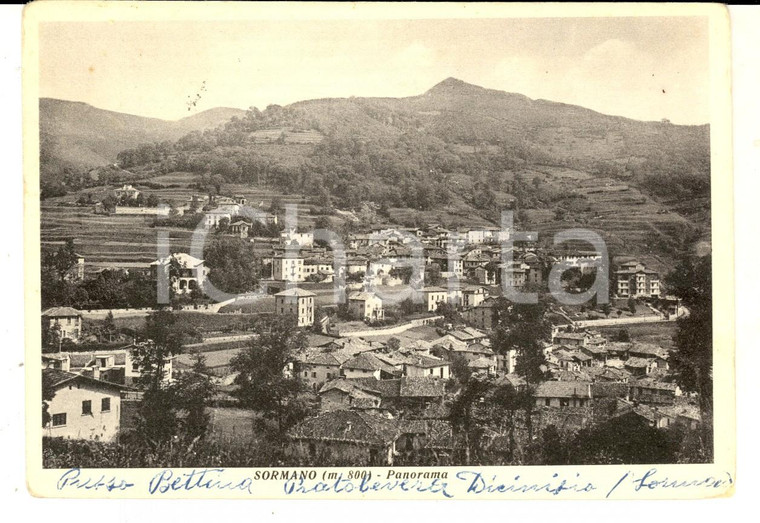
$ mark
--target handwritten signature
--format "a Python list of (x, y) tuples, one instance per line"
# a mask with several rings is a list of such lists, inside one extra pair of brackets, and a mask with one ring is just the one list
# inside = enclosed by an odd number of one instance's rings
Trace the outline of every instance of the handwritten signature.
[[(476, 471), (464, 470), (456, 473), (453, 478), (433, 478), (393, 479), (368, 476), (351, 478), (341, 473), (335, 480), (321, 481), (304, 478), (290, 479), (282, 483), (285, 495), (302, 495), (326, 493), (345, 494), (355, 493), (390, 492), (430, 494), (453, 499), (458, 492), (470, 495), (547, 493), (556, 496), (567, 493), (587, 494), (607, 488), (581, 478), (579, 473), (562, 476), (557, 472), (541, 481), (525, 480), (519, 474), (504, 482), (496, 475)], [(203, 468), (180, 473), (166, 468), (155, 474), (147, 485), (148, 492), (154, 495), (177, 491), (210, 490), (236, 491), (253, 494), (254, 480), (250, 477), (234, 476), (223, 468)], [(684, 489), (700, 490), (714, 490), (723, 489), (735, 483), (729, 472), (716, 476), (695, 477), (685, 479), (669, 477), (653, 467), (643, 473), (627, 472), (616, 480), (605, 496), (635, 494), (643, 491)], [(105, 474), (91, 474), (76, 467), (64, 472), (57, 481), (57, 490), (83, 489), (89, 491), (124, 491), (132, 488), (136, 485), (126, 479)]]
[(57, 483), (57, 489), (62, 490), (72, 488), (76, 489), (97, 490), (103, 489), (109, 492), (117, 490), (122, 491), (134, 487), (134, 484), (112, 476), (106, 481), (106, 477), (103, 473), (98, 477), (83, 476), (79, 468), (72, 468), (64, 473), (59, 479)]
[(327, 482), (323, 481), (310, 482), (302, 478), (295, 480), (289, 480), (284, 483), (284, 490), (287, 495), (298, 494), (325, 493), (332, 492), (339, 494), (357, 492), (362, 493), (387, 491), (417, 492), (422, 493), (439, 494), (446, 498), (455, 497), (448, 491), (449, 483), (436, 478), (432, 480), (409, 479), (395, 480), (374, 480), (370, 477), (362, 477), (358, 483), (340, 474), (336, 480)]
[(733, 484), (733, 479), (730, 473), (725, 472), (725, 477), (721, 478), (712, 476), (707, 476), (702, 478), (690, 479), (675, 479), (658, 475), (658, 470), (655, 468), (651, 468), (639, 477), (630, 471), (625, 473), (608, 492), (606, 496), (608, 498), (622, 485), (632, 486), (635, 493), (644, 490), (667, 489), (687, 489), (691, 488), (718, 489)]
[(252, 494), (253, 478), (245, 477), (241, 479), (229, 479), (224, 477), (225, 469), (221, 468), (207, 468), (203, 469), (193, 469), (192, 471), (176, 475), (171, 469), (164, 469), (153, 477), (149, 483), (148, 488), (149, 494), (164, 493), (181, 490), (188, 491), (201, 489), (210, 490), (236, 490)]

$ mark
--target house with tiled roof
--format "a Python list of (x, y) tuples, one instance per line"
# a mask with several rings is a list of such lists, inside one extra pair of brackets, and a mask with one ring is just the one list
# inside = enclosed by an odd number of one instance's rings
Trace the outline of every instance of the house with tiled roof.
[(570, 370), (579, 370), (582, 368), (591, 366), (592, 357), (582, 352), (582, 351), (563, 346), (555, 349), (551, 352), (548, 358), (549, 362), (556, 363), (561, 369)]
[(534, 395), (537, 407), (584, 407), (589, 405), (592, 398), (591, 393), (591, 383), (578, 381), (546, 381), (539, 384), (536, 388)]
[[(43, 368), (53, 368), (67, 371), (100, 380), (120, 385), (137, 386), (139, 379), (143, 374), (138, 362), (133, 357), (133, 349), (137, 346), (147, 346), (153, 342), (147, 341), (137, 345), (133, 344), (116, 349), (91, 351), (87, 352), (64, 352), (53, 355), (49, 354), (42, 354)], [(176, 356), (170, 356), (165, 359), (164, 366), (164, 383), (171, 383), (173, 366)]]
[(403, 405), (426, 406), (435, 403), (442, 403), (445, 393), (445, 381), (438, 379), (418, 378), (406, 377), (400, 379), (399, 397)]
[(447, 333), (449, 335), (463, 342), (467, 343), (471, 343), (483, 341), (488, 339), (488, 335), (484, 332), (474, 328), (470, 327), (463, 327), (451, 331)]
[(448, 465), (453, 451), (454, 441), (451, 423), (446, 420), (417, 420), (401, 419), (399, 423), (400, 437), (396, 446), (400, 461), (407, 460), (411, 463), (417, 463), (422, 462), (440, 466)]
[(468, 362), (483, 358), (490, 359), (495, 367), (497, 363), (497, 359), (495, 354), (491, 348), (486, 346), (482, 342), (470, 343), (466, 343), (459, 340), (448, 334), (431, 342), (433, 345), (432, 353), (437, 356), (450, 361), (459, 356), (464, 358)]
[(436, 311), (440, 303), (448, 303), (449, 299), (449, 294), (448, 290), (440, 287), (432, 286), (428, 286), (417, 290), (416, 294), (418, 298), (424, 305), (426, 311)]
[(624, 368), (630, 372), (634, 377), (642, 377), (651, 373), (656, 366), (655, 358), (628, 357), (624, 364)]
[(151, 277), (154, 281), (158, 281), (160, 275), (164, 275), (171, 286), (173, 291), (179, 294), (183, 294), (188, 293), (196, 289), (201, 289), (205, 280), (210, 270), (205, 266), (205, 262), (186, 253), (175, 253), (168, 256), (156, 260), (149, 264)]
[(349, 313), (355, 318), (366, 320), (371, 322), (381, 320), (385, 318), (382, 298), (371, 292), (353, 292), (348, 295), (348, 303)]
[(49, 333), (55, 330), (58, 331), (57, 341), (60, 342), (67, 339), (73, 342), (78, 342), (81, 335), (82, 323), (82, 317), (79, 311), (71, 307), (52, 307), (42, 312), (41, 316), (43, 333)]
[(497, 298), (489, 297), (476, 306), (466, 310), (462, 313), (463, 317), (467, 323), (480, 329), (489, 330), (492, 328), (493, 322), (493, 310), (497, 303)]
[(341, 375), (341, 365), (345, 360), (342, 359), (339, 352), (325, 351), (317, 350), (319, 351), (307, 351), (306, 353), (298, 355), (294, 364), (294, 372), (301, 382), (310, 387), (315, 388)]
[(631, 400), (642, 403), (672, 405), (675, 401), (676, 396), (680, 395), (680, 391), (675, 383), (666, 382), (662, 381), (644, 378), (629, 382), (629, 395)]
[(291, 315), (297, 318), (297, 325), (300, 327), (311, 326), (314, 322), (314, 301), (316, 294), (312, 292), (296, 287), (294, 287), (275, 294), (275, 313), (279, 315)]
[(660, 296), (660, 278), (657, 272), (647, 268), (644, 264), (636, 260), (631, 260), (619, 264), (613, 274), (615, 282), (614, 287), (617, 297), (622, 298), (634, 297), (651, 298)]
[(293, 450), (316, 462), (326, 456), (338, 456), (351, 459), (353, 464), (362, 465), (393, 466), (396, 451), (396, 445), (400, 432), (397, 420), (391, 419), (379, 414), (348, 410), (333, 410), (304, 420), (286, 432)]
[(473, 372), (480, 373), (484, 373), (490, 375), (494, 375), (496, 372), (496, 364), (495, 359), (483, 357), (479, 357), (479, 358), (468, 361), (467, 365)]
[(406, 357), (402, 364), (402, 369), (404, 377), (438, 378), (446, 380), (450, 378), (450, 363), (442, 358), (420, 354)]
[(633, 357), (637, 357), (654, 360), (654, 367), (659, 369), (668, 370), (668, 366), (669, 354), (667, 350), (657, 345), (648, 343), (634, 342), (629, 350), (629, 355)]
[(592, 366), (584, 370), (591, 378), (595, 382), (627, 382), (631, 377), (631, 373), (626, 370), (608, 366), (603, 367), (599, 366)]
[(396, 369), (370, 352), (364, 352), (353, 357), (341, 365), (341, 374), (347, 378), (362, 378), (373, 377), (378, 380), (385, 379), (390, 379), (394, 377)]
[(43, 431), (44, 436), (101, 441), (112, 441), (117, 437), (120, 429), (121, 390), (130, 390), (126, 386), (108, 382), (66, 371), (46, 367), (42, 372), (42, 389), (52, 395), (52, 399), (44, 400)]
[(326, 383), (320, 388), (318, 393), (320, 401), (320, 411), (326, 411), (340, 409), (358, 409), (362, 410), (373, 409), (380, 409), (382, 405), (382, 394), (378, 391), (361, 385), (353, 381), (341, 378), (334, 379)]

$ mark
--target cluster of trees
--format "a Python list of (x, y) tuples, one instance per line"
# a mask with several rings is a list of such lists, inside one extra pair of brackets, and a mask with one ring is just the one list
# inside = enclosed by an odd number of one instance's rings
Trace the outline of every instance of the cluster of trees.
[(293, 360), (296, 353), (305, 349), (307, 345), (307, 338), (303, 331), (296, 328), (297, 319), (290, 315), (279, 315), (263, 319), (256, 327), (257, 335), (231, 362), (232, 367), (238, 374), (234, 381), (238, 387), (234, 394), (241, 406), (258, 411), (267, 419), (275, 423), (272, 435), (283, 441), (283, 435), (287, 429), (308, 415), (313, 407), (300, 396), (306, 389), (297, 376), (287, 375), (284, 371)]
[(216, 236), (204, 247), (204, 261), (210, 269), (209, 279), (214, 286), (227, 293), (238, 294), (255, 290), (262, 274), (262, 260), (255, 255), (253, 244), (237, 237), (221, 236)]
[(678, 328), (674, 338), (675, 350), (671, 351), (669, 363), (671, 371), (682, 390), (698, 394), (700, 408), (702, 419), (702, 434), (698, 445), (708, 460), (713, 456), (713, 374), (712, 309), (712, 266), (711, 255), (700, 257), (686, 256), (680, 260), (677, 266), (663, 279), (670, 292), (681, 299), (689, 314), (676, 320)]
[(546, 362), (543, 350), (542, 342), (551, 339), (551, 325), (545, 316), (549, 305), (542, 300), (535, 304), (513, 303), (503, 297), (498, 299), (493, 309), (493, 328), (491, 336), (491, 346), (496, 354), (506, 354), (512, 350), (516, 350), (516, 373), (524, 377), (529, 384), (536, 384), (545, 378)]

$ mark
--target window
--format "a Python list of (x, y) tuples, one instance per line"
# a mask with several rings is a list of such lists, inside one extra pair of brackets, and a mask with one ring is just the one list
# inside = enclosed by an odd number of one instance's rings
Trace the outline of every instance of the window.
[(66, 425), (67, 418), (66, 417), (66, 413), (61, 413), (57, 414), (53, 414), (52, 419), (52, 425), (53, 427), (64, 426)]
[(82, 415), (91, 415), (92, 413), (92, 405), (90, 400), (84, 400), (86, 401), (82, 401)]
[(545, 406), (550, 406), (550, 398), (546, 398), (545, 401)]
[(110, 412), (111, 408), (110, 402), (110, 398), (102, 398), (101, 403), (101, 411), (104, 412)]
[(569, 399), (565, 398), (561, 398), (563, 399), (560, 399), (560, 406), (562, 407), (566, 407), (570, 405)]
[(312, 378), (316, 378), (317, 377), (317, 373), (316, 372), (312, 372)]

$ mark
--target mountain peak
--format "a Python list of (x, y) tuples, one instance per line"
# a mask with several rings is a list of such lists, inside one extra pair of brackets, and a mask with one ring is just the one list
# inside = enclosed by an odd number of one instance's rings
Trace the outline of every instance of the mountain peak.
[(426, 94), (441, 92), (449, 93), (454, 92), (482, 91), (485, 88), (472, 84), (468, 83), (453, 77), (448, 77), (431, 88)]

